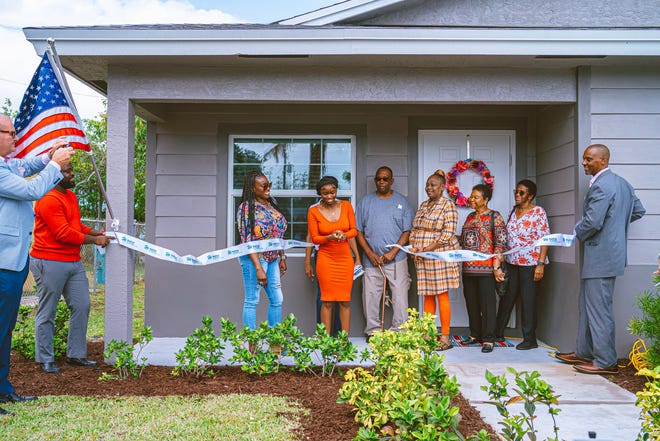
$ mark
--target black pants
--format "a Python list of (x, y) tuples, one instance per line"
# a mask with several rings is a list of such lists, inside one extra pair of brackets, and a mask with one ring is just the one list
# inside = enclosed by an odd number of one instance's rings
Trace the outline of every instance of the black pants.
[(475, 276), (463, 274), (463, 289), (469, 321), (470, 335), (475, 338), (481, 339), (485, 342), (494, 342), (496, 323), (496, 298), (494, 277), (490, 274)]
[(540, 282), (534, 282), (534, 274), (535, 266), (528, 266), (508, 265), (509, 269), (509, 285), (507, 294), (500, 299), (497, 318), (496, 336), (503, 336), (504, 329), (509, 320), (512, 310), (520, 296), (521, 299), (522, 333), (524, 342), (532, 342), (536, 343), (536, 327), (537, 323), (536, 308), (536, 299)]

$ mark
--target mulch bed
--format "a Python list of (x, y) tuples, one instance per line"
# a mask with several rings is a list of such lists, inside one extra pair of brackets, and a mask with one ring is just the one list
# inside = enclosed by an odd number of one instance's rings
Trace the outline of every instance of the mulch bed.
[(628, 359), (618, 359), (618, 366), (625, 366), (624, 368), (620, 368), (618, 375), (610, 375), (604, 376), (619, 386), (633, 393), (643, 390), (646, 382), (648, 381), (646, 377), (636, 375), (636, 369), (630, 364)]
[[(299, 435), (300, 440), (331, 441), (348, 441), (354, 439), (359, 426), (354, 420), (354, 415), (349, 405), (336, 403), (337, 393), (343, 382), (341, 376), (327, 377), (317, 377), (285, 370), (279, 373), (265, 376), (250, 375), (235, 367), (217, 367), (215, 377), (202, 379), (171, 376), (171, 367), (147, 366), (141, 378), (101, 382), (97, 380), (103, 372), (112, 372), (112, 367), (105, 365), (95, 369), (67, 366), (62, 359), (56, 362), (64, 371), (59, 375), (43, 373), (35, 362), (14, 353), (11, 360), (11, 381), (19, 393), (29, 395), (125, 396), (142, 396), (226, 394), (236, 393), (287, 396), (297, 401), (310, 411), (309, 415), (302, 417), (302, 431)], [(461, 422), (458, 429), (466, 436), (482, 429), (487, 430), (495, 440), (494, 430), (482, 420), (478, 411), (459, 395), (454, 402), (461, 408)], [(634, 393), (643, 390), (646, 378), (635, 375), (635, 369), (628, 365), (616, 375), (606, 377), (621, 387)], [(89, 342), (89, 359), (102, 360), (103, 342)], [(619, 359), (620, 366), (629, 364), (627, 359)]]
[[(37, 363), (14, 353), (11, 359), (11, 380), (18, 393), (28, 395), (125, 396), (142, 396), (226, 394), (238, 393), (249, 394), (266, 394), (289, 397), (297, 401), (310, 411), (309, 415), (302, 417), (302, 431), (299, 435), (300, 440), (329, 441), (348, 441), (354, 438), (359, 427), (349, 405), (336, 403), (337, 393), (344, 381), (340, 376), (320, 377), (285, 370), (276, 374), (261, 376), (246, 374), (236, 367), (217, 367), (215, 377), (198, 380), (193, 377), (172, 377), (170, 367), (148, 366), (139, 379), (107, 381), (97, 381), (102, 372), (112, 372), (112, 368), (104, 364), (98, 369), (68, 366), (61, 360), (57, 360), (57, 365), (63, 370), (62, 374), (47, 374), (41, 371)], [(460, 395), (456, 400), (462, 417), (459, 429), (466, 436), (485, 428), (491, 435), (495, 433), (490, 426), (483, 422), (478, 412)], [(103, 360), (103, 342), (89, 342), (88, 357), (93, 360)]]

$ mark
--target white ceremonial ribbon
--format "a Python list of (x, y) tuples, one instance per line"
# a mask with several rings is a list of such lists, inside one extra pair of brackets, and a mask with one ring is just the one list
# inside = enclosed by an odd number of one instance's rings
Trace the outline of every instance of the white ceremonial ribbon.
[[(386, 248), (398, 248), (409, 254), (426, 258), (440, 260), (447, 262), (482, 261), (497, 256), (497, 254), (489, 254), (473, 251), (459, 249), (439, 252), (424, 252), (416, 253), (409, 250), (410, 246), (403, 247), (397, 244), (388, 244)], [(561, 233), (557, 233), (540, 238), (531, 245), (523, 247), (514, 248), (503, 253), (505, 255), (512, 254), (524, 250), (533, 248), (539, 246), (549, 246), (572, 247), (576, 236)]]
[(296, 247), (310, 247), (315, 245), (311, 243), (296, 240), (276, 239), (270, 239), (248, 242), (223, 249), (208, 252), (199, 256), (195, 256), (189, 255), (181, 256), (170, 250), (150, 243), (132, 236), (119, 232), (107, 232), (108, 236), (116, 238), (118, 244), (148, 256), (163, 260), (186, 265), (202, 266), (212, 264), (229, 260), (250, 254), (268, 251), (283, 250)]
[(364, 275), (364, 269), (362, 265), (355, 265), (354, 268), (354, 273), (353, 280), (355, 280), (363, 275)]

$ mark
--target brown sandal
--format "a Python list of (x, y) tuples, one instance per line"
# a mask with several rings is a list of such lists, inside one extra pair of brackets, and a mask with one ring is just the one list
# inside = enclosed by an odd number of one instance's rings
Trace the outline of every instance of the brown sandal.
[(450, 341), (449, 335), (444, 335), (438, 336), (438, 343), (436, 349), (436, 350), (440, 351), (444, 351), (452, 348), (451, 339)]

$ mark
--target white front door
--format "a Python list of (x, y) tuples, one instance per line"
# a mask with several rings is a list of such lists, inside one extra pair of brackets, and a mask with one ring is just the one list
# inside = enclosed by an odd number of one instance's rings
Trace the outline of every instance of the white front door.
[[(468, 138), (470, 146), (470, 159), (483, 160), (494, 177), (493, 199), (489, 202), (489, 208), (499, 211), (505, 219), (513, 206), (513, 189), (515, 184), (512, 166), (515, 162), (515, 131), (495, 130), (420, 130), (418, 134), (419, 150), (418, 199), (419, 203), (427, 199), (425, 188), (426, 178), (438, 169), (448, 172), (457, 161), (468, 159)], [(449, 294), (451, 303), (451, 326), (468, 327), (468, 319), (461, 285), (459, 289), (450, 290)], [(458, 176), (458, 188), (468, 197), (472, 187), (482, 181), (480, 175), (471, 171), (467, 171)], [(458, 235), (467, 216), (472, 210), (468, 207), (458, 207), (459, 218)], [(515, 317), (513, 312), (510, 327)], [(423, 305), (420, 298), (420, 311)]]

